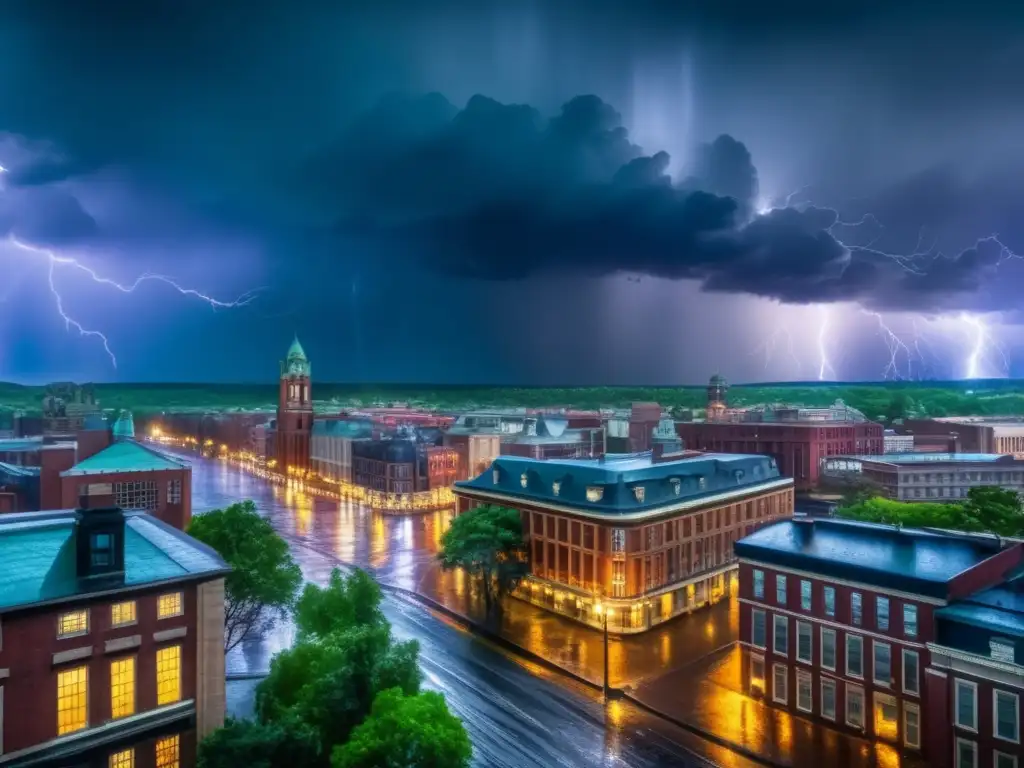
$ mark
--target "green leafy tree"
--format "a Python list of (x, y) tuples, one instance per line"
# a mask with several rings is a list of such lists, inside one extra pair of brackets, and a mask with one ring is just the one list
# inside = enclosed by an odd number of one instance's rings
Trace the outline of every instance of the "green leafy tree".
[(472, 755), (472, 746), (461, 721), (449, 712), (442, 694), (427, 692), (408, 697), (396, 688), (380, 692), (375, 698), (370, 716), (356, 728), (347, 742), (334, 748), (331, 761), (332, 768), (467, 768)]
[(324, 762), (316, 732), (293, 717), (272, 723), (263, 723), (250, 720), (228, 718), (223, 726), (212, 733), (199, 744), (197, 764), (199, 768), (275, 768), (284, 765), (294, 768), (315, 768)]
[(272, 625), (276, 617), (293, 606), (302, 578), (301, 571), (291, 556), (287, 543), (275, 532), (269, 522), (259, 515), (251, 500), (193, 517), (187, 533), (215, 549), (233, 569), (225, 580), (225, 652), (229, 651), (244, 640), (259, 637)]
[(969, 489), (967, 501), (963, 503), (964, 515), (977, 522), (981, 530), (989, 531), (1003, 536), (1018, 537), (1024, 535), (1024, 512), (1021, 497), (1016, 491), (995, 486), (977, 486)]
[(520, 513), (516, 510), (494, 505), (482, 505), (455, 517), (447, 531), (443, 534), (438, 557), (444, 569), (461, 568), (481, 584), (487, 614), (500, 607), (503, 596), (513, 589), (528, 572), (527, 550), (523, 535)]
[(961, 503), (904, 502), (878, 497), (862, 500), (850, 505), (841, 507), (838, 511), (839, 516), (850, 519), (911, 527), (933, 527), (966, 532), (993, 533), (1003, 536), (1016, 537), (1024, 535), (1024, 509), (1019, 495), (1016, 491), (990, 486), (977, 486), (969, 490), (967, 499)]
[(370, 574), (360, 569), (355, 569), (346, 576), (338, 569), (334, 569), (326, 587), (322, 588), (314, 584), (306, 585), (296, 605), (295, 620), (300, 638), (317, 636), (325, 637), (335, 631), (354, 626), (386, 626), (387, 622), (380, 608), (382, 595), (380, 587)]

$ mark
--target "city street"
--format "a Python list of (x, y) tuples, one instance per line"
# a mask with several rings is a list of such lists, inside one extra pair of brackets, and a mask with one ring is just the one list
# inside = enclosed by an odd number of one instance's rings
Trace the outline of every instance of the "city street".
[[(708, 760), (721, 766), (748, 766), (749, 761), (620, 701), (604, 707), (595, 691), (513, 657), (431, 613), (419, 605), (388, 596), (384, 609), (399, 639), (418, 639), (426, 686), (444, 693), (452, 710), (465, 722), (474, 745), (476, 766), (704, 766)], [(370, 566), (381, 580), (412, 590), (431, 584), (440, 593), (465, 596), (466, 591), (457, 574), (440, 573), (432, 563), (444, 521), (444, 512), (414, 517), (386, 517), (347, 504), (318, 507), (306, 496), (270, 486), (226, 462), (189, 457), (193, 465), (193, 514), (251, 498), (289, 542), (307, 580), (323, 583), (334, 566), (341, 562)], [(546, 657), (546, 650), (560, 648), (558, 663), (575, 660), (580, 669), (592, 670), (601, 664), (600, 639), (595, 632), (571, 625), (580, 638), (556, 641), (553, 634), (566, 628), (530, 618), (541, 611), (517, 602), (512, 623), (530, 635), (525, 646)], [(237, 649), (228, 658), (229, 675), (265, 673), (271, 655), (291, 642), (290, 626), (280, 626), (263, 641)], [(253, 680), (229, 682), (229, 707), (234, 714), (246, 714), (252, 705)], [(700, 626), (705, 645), (713, 645), (716, 624), (701, 616)], [(649, 636), (650, 644), (659, 648), (648, 658), (671, 658), (672, 646)], [(612, 661), (618, 647), (623, 654), (639, 643), (612, 643)]]

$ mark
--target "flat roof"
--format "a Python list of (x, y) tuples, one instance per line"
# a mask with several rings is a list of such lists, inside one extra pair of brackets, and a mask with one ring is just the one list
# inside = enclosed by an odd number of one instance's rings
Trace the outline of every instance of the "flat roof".
[(584, 511), (615, 513), (642, 512), (728, 492), (755, 492), (763, 487), (788, 482), (781, 475), (774, 460), (768, 456), (732, 454), (702, 454), (655, 462), (650, 452), (641, 454), (608, 455), (603, 459), (537, 459), (502, 455), (495, 459), (490, 468), (471, 480), (455, 483), (455, 490), (478, 491), (519, 499), (571, 507)]
[(735, 553), (741, 557), (818, 573), (822, 575), (939, 597), (945, 597), (945, 587), (949, 581), (1015, 543), (989, 536), (916, 529), (899, 529), (894, 526), (835, 519), (804, 518), (777, 522), (767, 526), (735, 543)]
[(0, 453), (9, 452), (27, 452), (38, 451), (43, 448), (43, 437), (37, 437), (35, 438), (16, 438), (0, 439)]
[(1018, 566), (1005, 581), (995, 586), (971, 595), (936, 612), (936, 618), (989, 630), (996, 633), (1024, 637), (1024, 566)]
[[(76, 549), (74, 540), (77, 514), (75, 510), (0, 515), (0, 559), (4, 576), (0, 583), (0, 612), (42, 603), (67, 600), (110, 590), (106, 588), (95, 590), (83, 589), (76, 576)], [(230, 569), (214, 550), (150, 515), (136, 511), (125, 511), (125, 575), (123, 589), (133, 589), (166, 582), (189, 580), (226, 573)]]
[(121, 439), (63, 472), (61, 476), (74, 476), (128, 472), (168, 470), (190, 468), (190, 463), (162, 453), (131, 439)]
[(990, 463), (1002, 460), (1010, 464), (1017, 460), (1010, 454), (960, 453), (895, 452), (884, 454), (858, 455), (844, 456), (840, 455), (827, 457), (826, 460), (844, 459), (865, 462), (897, 464), (968, 463)]

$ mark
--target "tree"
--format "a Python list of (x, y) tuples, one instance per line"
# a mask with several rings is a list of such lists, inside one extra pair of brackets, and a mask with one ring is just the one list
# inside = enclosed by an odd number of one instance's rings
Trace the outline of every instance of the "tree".
[(528, 571), (527, 550), (524, 540), (520, 513), (516, 510), (494, 505), (482, 505), (455, 517), (447, 531), (443, 534), (438, 557), (444, 569), (461, 567), (472, 577), (480, 581), (488, 617), (496, 606), (500, 608), (502, 597), (515, 588)]
[(316, 636), (325, 637), (335, 631), (353, 626), (386, 626), (387, 622), (380, 608), (382, 596), (381, 589), (372, 576), (360, 569), (355, 569), (345, 577), (339, 569), (333, 569), (327, 587), (322, 588), (314, 584), (307, 584), (296, 605), (295, 620), (300, 638)]
[(216, 550), (232, 568), (225, 580), (225, 652), (229, 651), (244, 640), (258, 637), (272, 625), (276, 616), (293, 606), (302, 578), (301, 571), (292, 558), (287, 544), (273, 529), (269, 522), (259, 515), (252, 501), (244, 501), (220, 510), (214, 510), (193, 518), (188, 530), (189, 534)]
[(331, 761), (332, 768), (467, 768), (472, 755), (472, 747), (462, 723), (448, 710), (443, 695), (433, 692), (426, 692), (413, 696), (405, 696), (399, 689), (389, 689), (379, 693), (374, 700), (371, 715), (355, 729), (347, 742), (334, 748)]
[(968, 491), (968, 497), (963, 505), (965, 516), (976, 521), (981, 530), (989, 531), (1002, 536), (1017, 537), (1024, 535), (1024, 509), (1021, 498), (1017, 491), (994, 486), (975, 486)]
[(264, 723), (248, 720), (228, 718), (223, 726), (212, 733), (200, 743), (198, 750), (198, 768), (274, 768), (285, 765), (295, 768), (312, 768), (323, 763), (316, 732), (293, 718), (273, 723)]
[(870, 498), (851, 505), (840, 507), (837, 515), (850, 519), (911, 527), (930, 527), (967, 532), (992, 533), (1002, 536), (1015, 537), (1024, 535), (1024, 509), (1019, 494), (1015, 491), (992, 486), (977, 486), (969, 489), (967, 499), (962, 502), (939, 503), (933, 502), (902, 502), (880, 497)]

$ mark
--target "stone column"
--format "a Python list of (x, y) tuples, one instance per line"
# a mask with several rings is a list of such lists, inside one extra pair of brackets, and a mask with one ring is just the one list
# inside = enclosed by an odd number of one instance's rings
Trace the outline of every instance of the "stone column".
[(197, 640), (196, 729), (199, 740), (223, 725), (226, 711), (225, 680), (224, 623), (224, 580), (223, 578), (201, 584), (197, 589)]

